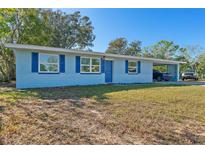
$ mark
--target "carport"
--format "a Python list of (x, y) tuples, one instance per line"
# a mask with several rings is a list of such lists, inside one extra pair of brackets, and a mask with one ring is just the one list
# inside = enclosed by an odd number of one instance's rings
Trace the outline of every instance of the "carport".
[(163, 69), (164, 67), (166, 71), (162, 73), (166, 73), (165, 72), (169, 74), (170, 78), (169, 82), (170, 81), (179, 81), (180, 72), (179, 69), (180, 63), (184, 63), (185, 62), (173, 61), (166, 61), (163, 60), (159, 61), (154, 61), (153, 64), (153, 69), (157, 67), (155, 66), (163, 66)]

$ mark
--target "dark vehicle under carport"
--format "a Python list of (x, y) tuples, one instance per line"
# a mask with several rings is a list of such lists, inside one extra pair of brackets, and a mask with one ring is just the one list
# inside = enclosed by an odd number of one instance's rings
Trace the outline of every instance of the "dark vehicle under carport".
[(159, 81), (157, 82), (162, 81), (171, 81), (173, 77), (171, 74), (164, 72), (166, 73), (161, 72), (158, 70), (153, 70), (153, 80), (155, 81)]
[[(169, 63), (171, 64), (167, 63), (168, 64), (162, 63), (154, 63), (153, 66), (153, 81), (158, 81), (156, 82), (165, 81), (178, 81), (179, 79), (179, 64), (173, 64)], [(163, 69), (161, 70), (156, 68), (162, 68), (163, 66)]]

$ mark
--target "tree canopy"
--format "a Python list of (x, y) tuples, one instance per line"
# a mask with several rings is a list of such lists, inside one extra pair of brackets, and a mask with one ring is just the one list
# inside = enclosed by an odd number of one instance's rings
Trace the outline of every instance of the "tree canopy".
[(71, 48), (84, 49), (88, 47), (92, 47), (95, 36), (93, 33), (94, 28), (88, 16), (81, 16), (80, 12), (75, 12), (71, 14), (67, 14), (59, 10), (55, 11), (48, 9), (0, 9), (0, 27), (1, 25), (0, 37), (1, 41), (15, 43), (33, 44), (53, 46), (54, 47)]
[(162, 40), (158, 42), (152, 46), (152, 53), (153, 57), (161, 59), (174, 59), (177, 51), (179, 49), (179, 45), (174, 44), (174, 42), (170, 41)]
[(11, 43), (28, 44), (50, 46), (55, 47), (59, 47), (73, 49), (89, 49), (93, 46), (93, 42), (95, 38), (93, 31), (94, 28), (88, 16), (81, 16), (80, 12), (75, 12), (71, 14), (66, 13), (58, 10), (54, 11), (50, 9), (0, 9), (0, 64), (0, 80), (10, 80), (10, 78), (14, 77), (15, 63), (13, 52), (11, 50), (4, 48), (3, 43)]
[(197, 67), (197, 71), (202, 79), (203, 78), (205, 77), (205, 53), (201, 53), (198, 58), (197, 64), (196, 69)]
[(141, 45), (141, 41), (136, 40), (132, 42), (128, 45), (128, 46), (125, 53), (127, 55), (137, 56), (141, 56), (141, 50), (142, 52)]
[(116, 54), (129, 55), (136, 56), (140, 56), (141, 48), (141, 42), (136, 40), (128, 44), (128, 43), (127, 39), (126, 39), (122, 37), (123, 38), (118, 38), (110, 42), (106, 51), (106, 53)]
[(117, 54), (125, 54), (127, 46), (127, 40), (124, 38), (118, 38), (110, 42), (106, 51), (106, 53)]

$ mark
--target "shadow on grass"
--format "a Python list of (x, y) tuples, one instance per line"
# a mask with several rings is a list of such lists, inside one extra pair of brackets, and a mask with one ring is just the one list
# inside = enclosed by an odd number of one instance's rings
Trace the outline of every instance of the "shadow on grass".
[[(47, 88), (29, 89), (15, 90), (13, 86), (0, 85), (0, 91), (2, 95), (2, 97), (0, 97), (0, 102), (2, 98), (4, 102), (9, 102), (9, 105), (10, 104), (21, 101), (21, 99), (30, 99), (35, 98), (44, 100), (48, 103), (59, 102), (55, 100), (60, 100), (67, 99), (74, 104), (80, 104), (80, 106), (85, 103), (81, 99), (91, 98), (99, 102), (103, 102), (103, 104), (108, 104), (106, 94), (114, 92), (145, 89), (153, 88), (166, 87), (171, 87), (188, 86), (186, 85), (179, 84), (159, 83), (153, 83), (151, 84), (112, 84), (104, 85), (82, 86), (75, 86), (65, 87)], [(1, 107), (4, 104), (0, 104)]]
[(53, 100), (66, 99), (70, 99), (79, 100), (83, 98), (92, 98), (98, 101), (104, 101), (107, 99), (106, 94), (109, 93), (123, 91), (146, 89), (150, 88), (169, 87), (174, 87), (185, 86), (187, 85), (168, 84), (159, 84), (153, 83), (155, 84), (129, 84), (125, 85), (115, 84), (105, 85), (85, 86), (63, 87), (59, 88), (46, 88), (34, 89), (26, 90), (32, 93), (36, 93), (36, 97), (41, 98), (39, 99)]

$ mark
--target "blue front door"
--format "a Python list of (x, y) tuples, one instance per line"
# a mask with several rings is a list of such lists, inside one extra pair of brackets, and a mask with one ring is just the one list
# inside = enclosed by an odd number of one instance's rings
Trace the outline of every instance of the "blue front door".
[(107, 83), (111, 83), (112, 81), (112, 61), (108, 60), (106, 60), (105, 63), (105, 82)]

